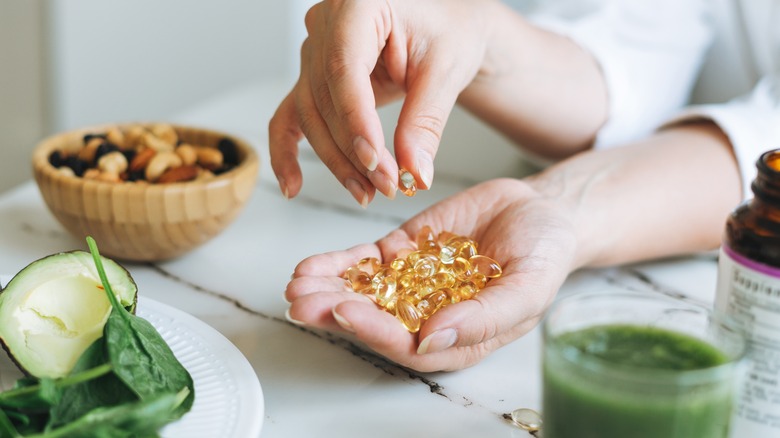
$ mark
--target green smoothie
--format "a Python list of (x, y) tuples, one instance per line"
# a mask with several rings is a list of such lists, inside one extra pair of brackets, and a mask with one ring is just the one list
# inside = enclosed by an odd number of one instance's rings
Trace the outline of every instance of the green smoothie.
[(558, 335), (547, 341), (543, 361), (544, 390), (543, 395), (544, 438), (726, 438), (732, 405), (732, 369), (727, 356), (711, 344), (693, 337), (664, 329), (634, 325), (615, 324), (597, 326)]

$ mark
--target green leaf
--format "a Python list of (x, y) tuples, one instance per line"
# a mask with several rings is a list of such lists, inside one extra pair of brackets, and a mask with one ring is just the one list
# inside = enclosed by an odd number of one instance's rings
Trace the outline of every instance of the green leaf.
[(5, 437), (12, 438), (21, 437), (21, 435), (14, 426), (9, 418), (3, 410), (0, 410), (0, 437), (7, 438)]
[(148, 436), (156, 436), (156, 431), (169, 422), (173, 412), (176, 411), (189, 394), (189, 390), (186, 387), (175, 393), (164, 393), (148, 399), (118, 406), (94, 409), (89, 413), (75, 421), (61, 427), (42, 434), (28, 436), (27, 438), (112, 438)]
[[(108, 373), (63, 389), (60, 402), (51, 408), (48, 429), (65, 424), (78, 418), (99, 407), (114, 406), (129, 402), (137, 401), (138, 397), (113, 373)], [(78, 375), (88, 370), (107, 365), (112, 371), (114, 369), (108, 362), (105, 350), (105, 342), (103, 338), (99, 338), (82, 354), (71, 372), (71, 376)]]
[(104, 335), (108, 357), (114, 368), (114, 373), (144, 401), (163, 393), (177, 392), (185, 386), (189, 390), (186, 398), (173, 414), (174, 418), (178, 418), (191, 409), (194, 399), (194, 385), (189, 373), (176, 358), (169, 346), (152, 325), (144, 319), (133, 315), (120, 305), (107, 279), (96, 243), (91, 237), (87, 237), (87, 242), (106, 293), (112, 304), (112, 309), (104, 329)]

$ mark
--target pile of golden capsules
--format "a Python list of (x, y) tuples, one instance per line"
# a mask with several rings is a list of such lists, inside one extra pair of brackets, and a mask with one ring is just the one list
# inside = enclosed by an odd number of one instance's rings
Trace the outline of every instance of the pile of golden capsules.
[(393, 260), (384, 264), (372, 257), (362, 259), (345, 271), (344, 276), (353, 291), (368, 296), (381, 308), (397, 317), (409, 332), (418, 333), (423, 321), (445, 306), (474, 298), (478, 292), (484, 288), (490, 280), (501, 276), (502, 269), (498, 262), (487, 256), (478, 254), (476, 242), (470, 238), (443, 231), (436, 235), (429, 226), (424, 226), (416, 236), (417, 249), (410, 248), (399, 252)]

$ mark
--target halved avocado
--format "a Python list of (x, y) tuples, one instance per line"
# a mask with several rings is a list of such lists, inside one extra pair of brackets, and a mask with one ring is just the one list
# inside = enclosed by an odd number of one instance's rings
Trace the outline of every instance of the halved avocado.
[[(103, 328), (112, 308), (104, 290), (90, 252), (74, 251), (54, 254), (33, 262), (14, 276), (0, 293), (0, 340), (11, 358), (26, 374), (41, 378), (57, 378), (67, 375), (86, 348), (103, 335)], [(102, 258), (108, 280), (120, 303), (130, 311), (134, 311), (137, 297), (137, 286), (128, 271), (110, 259)]]

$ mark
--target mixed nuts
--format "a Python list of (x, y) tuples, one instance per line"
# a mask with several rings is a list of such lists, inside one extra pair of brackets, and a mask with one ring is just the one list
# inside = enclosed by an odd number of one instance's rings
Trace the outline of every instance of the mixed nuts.
[(50, 154), (49, 161), (60, 173), (82, 178), (108, 182), (165, 183), (184, 182), (199, 179), (208, 179), (230, 170), (239, 164), (239, 155), (238, 148), (234, 141), (226, 137), (219, 140), (216, 145), (192, 144), (180, 138), (174, 127), (168, 124), (161, 123), (152, 125), (132, 125), (125, 127), (111, 127), (104, 132), (86, 134), (83, 138), (83, 147), (75, 153), (67, 153), (58, 150)]

